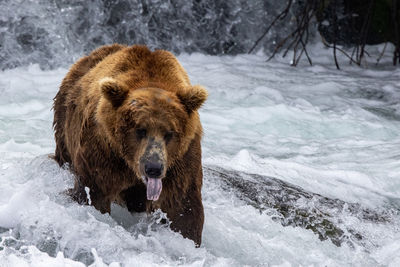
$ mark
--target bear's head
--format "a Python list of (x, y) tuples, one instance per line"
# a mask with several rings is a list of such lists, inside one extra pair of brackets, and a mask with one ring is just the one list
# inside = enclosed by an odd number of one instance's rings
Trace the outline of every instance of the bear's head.
[(207, 98), (207, 91), (200, 86), (193, 86), (173, 92), (154, 87), (148, 87), (131, 90), (126, 86), (115, 79), (106, 77), (99, 81), (101, 96), (96, 115), (96, 119), (104, 131), (111, 146), (115, 148), (135, 174), (147, 185), (147, 200), (158, 200), (162, 189), (162, 180), (165, 176), (168, 169), (179, 159), (183, 157), (195, 135), (201, 131), (197, 110)]

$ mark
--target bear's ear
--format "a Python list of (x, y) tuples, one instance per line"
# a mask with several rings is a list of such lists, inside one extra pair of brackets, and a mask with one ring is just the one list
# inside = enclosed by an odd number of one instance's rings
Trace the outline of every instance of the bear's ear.
[(177, 92), (177, 97), (178, 97), (188, 113), (189, 114), (194, 111), (195, 111), (200, 108), (200, 107), (204, 102), (207, 98), (208, 94), (206, 90), (206, 89), (199, 85), (195, 85), (190, 88), (183, 91), (181, 91)]
[(100, 88), (103, 95), (108, 101), (110, 101), (114, 108), (118, 108), (122, 104), (126, 97), (128, 93), (128, 90), (123, 86), (118, 83), (118, 81), (110, 77), (104, 77), (106, 78), (102, 78), (99, 82)]

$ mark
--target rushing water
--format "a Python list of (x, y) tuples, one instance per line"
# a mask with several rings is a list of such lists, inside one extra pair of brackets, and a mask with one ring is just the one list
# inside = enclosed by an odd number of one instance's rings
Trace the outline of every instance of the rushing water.
[[(35, 62), (45, 69), (61, 66), (66, 67), (77, 59), (82, 53), (90, 51), (101, 45), (117, 42), (127, 44), (145, 44), (153, 48), (161, 48), (176, 52), (200, 52), (212, 55), (246, 53), (263, 33), (271, 21), (286, 6), (286, 1), (275, 0), (271, 1), (255, 0), (250, 1), (236, 0), (225, 1), (205, 0), (166, 1), (161, 0), (10, 0), (0, 0), (0, 69), (11, 68)], [(278, 40), (289, 33), (295, 20), (290, 14), (262, 40), (258, 49), (267, 49), (274, 45), (274, 40)]]
[[(180, 55), (179, 59), (187, 70), (193, 83), (203, 84), (211, 95), (200, 113), (204, 128), (203, 159), (205, 170), (203, 193), (205, 220), (202, 246), (197, 248), (190, 242), (158, 222), (164, 215), (129, 214), (124, 208), (114, 205), (111, 215), (101, 214), (91, 206), (80, 206), (62, 193), (73, 185), (73, 177), (68, 170), (59, 168), (47, 155), (55, 150), (52, 127), (52, 100), (67, 69), (41, 70), (38, 65), (7, 70), (0, 73), (0, 266), (81, 266), (85, 264), (95, 266), (159, 266), (176, 265), (201, 266), (400, 266), (400, 71), (383, 62), (379, 68), (369, 62), (367, 67), (344, 66), (345, 58), (339, 58), (345, 70), (337, 71), (331, 63), (329, 54), (322, 47), (316, 46), (310, 51), (317, 65), (291, 68), (285, 60), (275, 60), (266, 64), (264, 55), (228, 56)], [(383, 47), (370, 48), (377, 51)]]

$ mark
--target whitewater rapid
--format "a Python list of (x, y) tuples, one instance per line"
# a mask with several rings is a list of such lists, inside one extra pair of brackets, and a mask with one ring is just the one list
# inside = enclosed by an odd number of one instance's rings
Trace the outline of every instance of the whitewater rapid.
[[(91, 206), (81, 206), (67, 197), (63, 192), (73, 185), (73, 175), (66, 169), (61, 169), (48, 155), (54, 152), (55, 146), (52, 127), (52, 101), (67, 70), (63, 68), (44, 71), (35, 65), (0, 71), (0, 266), (177, 266), (400, 266), (400, 71), (383, 62), (378, 68), (372, 63), (360, 67), (344, 65), (345, 58), (340, 58), (344, 70), (338, 71), (331, 62), (330, 52), (317, 45), (312, 53), (316, 62), (314, 66), (303, 64), (296, 68), (290, 67), (286, 58), (265, 62), (265, 55), (209, 56), (197, 54), (178, 56), (194, 84), (202, 84), (209, 90), (209, 98), (200, 113), (204, 129), (203, 148), (203, 164), (207, 167), (259, 175), (258, 180), (268, 176), (296, 186), (312, 194), (359, 205), (363, 208), (390, 213), (389, 220), (368, 220), (340, 213), (335, 221), (358, 231), (365, 242), (342, 243), (340, 247), (328, 240), (321, 241), (311, 230), (298, 226), (284, 226), (270, 215), (274, 208), (259, 209), (207, 171), (204, 178), (203, 197), (205, 216), (202, 247), (196, 249), (193, 243), (159, 223), (164, 214), (130, 214), (124, 209), (114, 204), (111, 215), (102, 214)], [(296, 203), (311, 209), (314, 202)], [(374, 47), (378, 52), (383, 47)]]

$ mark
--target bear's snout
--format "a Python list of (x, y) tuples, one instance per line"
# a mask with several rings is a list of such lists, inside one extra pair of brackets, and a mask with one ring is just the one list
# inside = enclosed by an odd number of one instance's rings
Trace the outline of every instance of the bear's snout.
[(151, 137), (148, 141), (145, 151), (140, 160), (142, 175), (148, 178), (159, 179), (164, 178), (165, 174), (166, 159), (165, 146), (162, 141), (155, 138)]
[(148, 147), (147, 145), (146, 151), (141, 160), (142, 169), (144, 172), (144, 179), (146, 186), (146, 194), (148, 200), (156, 201), (159, 199), (162, 189), (162, 179), (165, 175), (165, 170), (164, 165), (165, 159), (165, 155), (164, 151), (165, 147), (161, 142), (152, 137), (153, 138), (149, 138)]
[(145, 169), (145, 173), (147, 177), (154, 178), (160, 178), (161, 174), (162, 174), (163, 166), (164, 165), (159, 162), (147, 162), (144, 167)]

